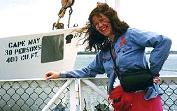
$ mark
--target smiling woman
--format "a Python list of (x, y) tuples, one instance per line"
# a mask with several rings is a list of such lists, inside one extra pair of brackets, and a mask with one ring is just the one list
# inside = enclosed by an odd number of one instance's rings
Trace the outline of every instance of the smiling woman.
[[(109, 98), (112, 102), (112, 106), (114, 107), (114, 111), (163, 111), (162, 106), (158, 84), (160, 80), (159, 73), (162, 67), (168, 56), (171, 45), (171, 39), (163, 35), (153, 32), (142, 30), (135, 28), (131, 27), (125, 22), (119, 19), (118, 14), (112, 7), (105, 3), (98, 3), (89, 15), (89, 22), (86, 27), (87, 28), (85, 40), (88, 44), (87, 47), (91, 52), (94, 48), (97, 51), (96, 56), (94, 60), (90, 62), (90, 64), (80, 69), (67, 70), (63, 72), (51, 71), (45, 72), (44, 76), (46, 80), (60, 78), (75, 78), (94, 77), (98, 74), (106, 74), (108, 78), (108, 92)], [(146, 59), (145, 52), (146, 47), (152, 47), (154, 51), (150, 52), (149, 65)], [(119, 79), (120, 84), (115, 84), (116, 79)], [(135, 78), (139, 78), (138, 80)]]
[(93, 19), (92, 19), (94, 27), (102, 34), (106, 36), (108, 36), (112, 38), (113, 41), (113, 39), (114, 33), (113, 35), (111, 24), (109, 20), (105, 15), (101, 14), (100, 14), (98, 15), (93, 16)]
[(96, 15), (92, 17), (94, 18), (92, 19), (94, 27), (102, 34), (106, 36), (111, 36), (109, 37), (114, 36), (113, 34), (111, 25), (109, 20), (105, 15), (101, 14), (100, 15)]

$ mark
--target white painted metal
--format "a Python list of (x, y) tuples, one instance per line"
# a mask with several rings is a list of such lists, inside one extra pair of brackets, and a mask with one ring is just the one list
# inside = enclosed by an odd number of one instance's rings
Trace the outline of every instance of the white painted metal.
[(119, 14), (120, 10), (119, 12), (120, 8), (120, 0), (115, 0), (115, 9)]
[(107, 100), (108, 98), (107, 94), (105, 93), (97, 87), (94, 83), (89, 80), (83, 79), (82, 81), (89, 86), (95, 91), (99, 94), (101, 95), (99, 96), (101, 96), (105, 99)]
[(64, 90), (65, 89), (70, 85), (73, 80), (72, 79), (68, 79), (66, 82), (58, 91), (48, 103), (42, 110), (43, 111), (48, 111), (51, 106), (56, 100)]
[[(70, 91), (70, 97), (71, 97), (69, 101), (70, 107), (67, 108), (67, 110), (76, 111), (83, 111), (84, 106), (83, 101), (85, 97), (87, 101), (87, 106), (88, 106), (92, 105), (93, 107), (98, 104), (96, 103), (91, 102), (90, 103), (90, 99), (94, 98), (95, 94), (96, 94), (97, 98), (103, 98), (107, 100), (106, 93), (106, 89), (102, 90), (100, 90), (100, 85), (106, 87), (108, 78), (104, 77), (105, 78), (86, 78), (74, 79), (70, 78), (70, 79), (63, 78), (56, 80), (46, 81), (37, 79), (35, 80), (21, 80), (11, 81), (13, 80), (5, 81), (0, 81), (1, 89), (0, 88), (1, 96), (3, 95), (7, 97), (7, 99), (3, 97), (1, 102), (0, 100), (0, 108), (4, 107), (4, 104), (9, 104), (12, 106), (7, 106), (13, 108), (14, 102), (17, 106), (21, 106), (21, 104), (27, 105), (31, 104), (35, 104), (33, 100), (34, 100), (35, 100), (37, 95), (35, 96), (25, 96), (24, 98), (24, 94), (32, 95), (35, 94), (41, 94), (39, 93), (44, 92), (47, 94), (51, 93), (49, 89), (46, 93), (46, 88), (52, 88), (56, 87), (55, 85), (56, 81), (60, 81), (57, 83), (59, 83), (63, 84), (58, 91), (48, 103), (47, 106), (44, 107), (43, 111), (49, 111), (47, 110), (50, 106), (50, 109), (54, 109), (53, 108), (57, 103), (54, 104), (54, 101), (59, 98), (63, 97), (63, 91), (65, 92), (64, 89), (70, 85), (69, 89)], [(173, 92), (176, 91), (177, 76), (162, 76), (160, 79), (165, 81), (162, 86), (166, 87), (163, 89), (172, 91), (173, 95), (177, 95)], [(42, 105), (46, 98), (45, 94), (44, 97), (43, 101), (39, 101), (37, 105)], [(36, 108), (42, 106), (37, 106), (31, 105), (30, 108), (36, 111)], [(91, 96), (89, 92), (88, 95), (85, 94), (88, 91), (92, 90), (92, 92), (97, 92), (92, 95)], [(20, 98), (24, 100), (31, 100), (33, 101), (25, 101), (25, 104), (23, 101), (19, 101)], [(168, 91), (164, 91), (164, 94), (161, 96), (165, 95), (168, 95)], [(68, 103), (68, 100), (67, 102), (63, 101), (62, 104)], [(77, 102), (73, 102), (73, 100), (79, 101), (79, 104)], [(48, 96), (47, 98), (51, 97), (51, 95), (46, 95)], [(68, 93), (64, 93), (67, 95), (64, 95), (65, 96), (69, 95), (68, 94)], [(98, 102), (102, 104), (102, 100)], [(78, 104), (79, 106), (80, 104), (80, 109), (78, 109)], [(12, 96), (14, 95), (18, 94), (17, 95), (19, 96)], [(16, 107), (17, 109), (15, 110), (21, 110)], [(84, 93), (84, 97), (81, 95)], [(10, 95), (13, 98), (9, 98)], [(91, 101), (95, 101), (95, 99), (91, 100)], [(43, 97), (40, 96), (42, 100)], [(94, 110), (89, 110), (92, 111), (96, 111)], [(83, 91), (87, 91), (85, 92), (81, 92)], [(36, 90), (34, 89), (39, 88)], [(16, 92), (13, 91), (16, 90)], [(31, 91), (29, 92), (26, 91)], [(82, 105), (81, 103), (82, 100)], [(31, 103), (28, 102), (33, 102)], [(86, 107), (89, 108), (91, 107)]]
[(73, 79), (76, 80), (70, 84), (70, 111), (77, 111), (79, 103), (77, 102), (79, 102), (78, 97), (78, 93), (77, 92), (79, 91), (78, 86), (77, 79)]
[[(66, 43), (65, 37), (69, 34), (71, 34), (76, 35), (74, 34), (78, 33), (73, 31), (77, 28), (74, 28), (70, 29), (62, 29), (55, 31), (47, 33), (35, 34), (18, 36), (12, 37), (0, 38), (0, 59), (1, 57), (0, 66), (0, 73), (1, 77), (0, 80), (22, 79), (29, 79), (44, 78), (44, 75), (46, 72), (51, 70), (60, 72), (66, 70), (72, 70), (74, 66), (75, 61), (77, 54), (77, 45), (79, 37), (76, 37), (71, 40), (71, 43), (67, 44)], [(50, 37), (54, 35), (58, 35), (59, 34), (64, 34), (64, 57), (62, 60), (58, 60), (53, 62), (41, 63), (42, 49), (40, 48), (39, 47), (42, 47), (42, 40), (44, 36)], [(26, 49), (30, 47), (34, 47), (38, 45), (38, 50), (34, 51), (24, 50), (27, 52), (19, 53), (21, 52), (15, 53), (16, 50), (21, 49)], [(33, 58), (27, 59), (22, 60), (21, 58), (25, 55), (30, 55), (33, 54)], [(35, 40), (38, 41), (34, 43), (29, 45), (28, 42), (31, 40)], [(11, 62), (7, 62), (7, 59), (12, 57), (13, 58)], [(9, 47), (9, 44), (15, 44), (15, 46), (13, 47)], [(10, 54), (6, 53), (10, 51), (11, 51)], [(22, 45), (20, 43), (23, 41)]]
[(82, 94), (81, 89), (82, 89), (81, 84), (81, 79), (76, 80), (78, 81), (78, 94), (79, 106), (79, 111), (83, 111), (82, 106), (82, 98), (83, 100), (82, 96), (81, 92)]

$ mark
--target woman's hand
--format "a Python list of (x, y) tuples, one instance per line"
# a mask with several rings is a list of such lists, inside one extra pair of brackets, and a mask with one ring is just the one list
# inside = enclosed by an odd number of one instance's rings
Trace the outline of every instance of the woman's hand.
[(45, 76), (45, 80), (54, 79), (59, 78), (59, 73), (54, 71), (50, 71), (46, 73)]

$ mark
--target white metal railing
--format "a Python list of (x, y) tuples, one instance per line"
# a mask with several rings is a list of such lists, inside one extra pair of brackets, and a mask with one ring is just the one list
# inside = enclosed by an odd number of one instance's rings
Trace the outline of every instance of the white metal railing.
[(48, 111), (49, 109), (59, 96), (60, 96), (64, 89), (65, 89), (71, 84), (72, 80), (70, 79), (71, 80), (67, 80), (64, 84), (53, 97), (43, 109), (42, 111)]
[[(95, 111), (98, 106), (106, 106), (106, 108), (112, 109), (112, 107), (109, 103), (107, 99), (107, 84), (108, 80), (105, 76), (101, 78), (79, 78), (81, 79), (73, 78), (64, 78), (46, 81), (47, 80), (39, 80), (41, 79), (33, 80), (16, 80), (4, 81), (0, 81), (0, 110), (3, 111), (27, 111), (25, 110), (32, 111), (55, 111), (63, 108), (63, 110), (68, 111)], [(163, 93), (162, 98), (163, 103), (164, 111), (176, 111), (177, 109), (177, 76), (163, 76), (161, 77), (162, 81), (159, 88), (161, 88)]]

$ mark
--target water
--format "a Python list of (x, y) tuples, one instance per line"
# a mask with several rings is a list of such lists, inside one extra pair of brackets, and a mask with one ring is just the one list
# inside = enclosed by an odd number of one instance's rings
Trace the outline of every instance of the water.
[[(174, 75), (177, 75), (177, 54), (170, 54), (166, 61), (165, 62), (160, 73), (162, 75), (172, 75), (170, 76)], [(81, 68), (88, 65), (95, 57), (95, 55), (93, 54), (85, 54), (81, 55), (77, 55), (77, 56), (75, 64), (75, 68)], [(147, 55), (147, 60), (149, 57), (149, 55)]]

